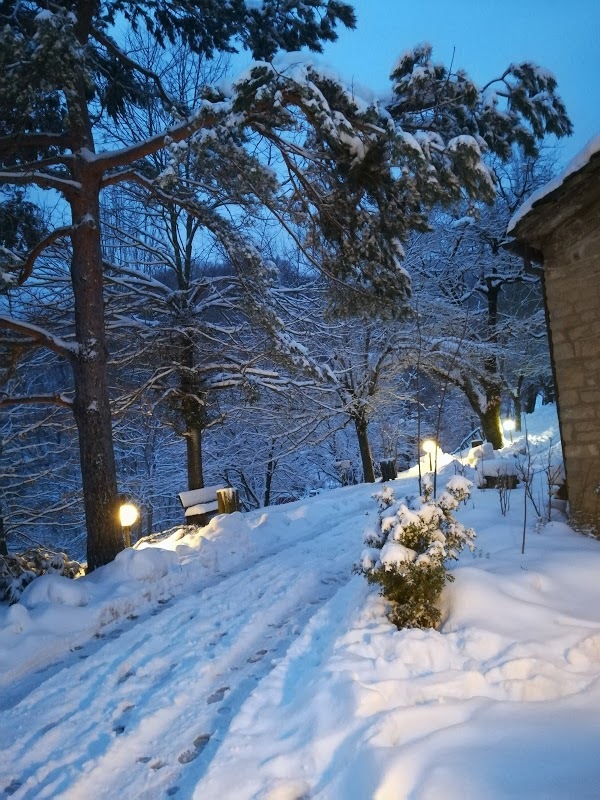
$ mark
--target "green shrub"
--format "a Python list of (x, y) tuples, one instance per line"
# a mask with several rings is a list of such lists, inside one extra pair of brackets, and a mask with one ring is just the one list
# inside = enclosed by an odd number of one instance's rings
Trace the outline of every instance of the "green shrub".
[(390, 619), (398, 628), (411, 627), (434, 627), (439, 623), (441, 616), (437, 603), (445, 583), (454, 579), (447, 573), (447, 562), (456, 558), (465, 545), (473, 551), (475, 532), (456, 520), (453, 514), (460, 502), (469, 498), (472, 483), (461, 476), (454, 476), (447, 484), (445, 492), (436, 500), (431, 500), (431, 485), (424, 484), (424, 497), (395, 499), (393, 489), (389, 486), (375, 496), (379, 505), (378, 528), (364, 532), (367, 545), (356, 568), (370, 582), (381, 585), (381, 594), (393, 604)]
[(43, 574), (56, 574), (70, 578), (74, 578), (85, 573), (82, 565), (70, 559), (67, 554), (40, 547), (34, 547), (20, 554), (0, 555), (0, 602), (14, 603), (18, 601), (22, 593), (28, 584), (37, 577)]

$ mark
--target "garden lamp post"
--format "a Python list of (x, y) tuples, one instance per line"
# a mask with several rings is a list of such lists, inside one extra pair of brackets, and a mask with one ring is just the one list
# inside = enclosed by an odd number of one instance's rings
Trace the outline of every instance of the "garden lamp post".
[(119, 510), (120, 523), (123, 529), (124, 541), (126, 547), (131, 547), (131, 527), (136, 522), (139, 517), (139, 512), (136, 506), (129, 502), (125, 502), (120, 505)]
[(432, 453), (436, 452), (437, 444), (434, 439), (427, 439), (422, 442), (422, 448), (425, 453), (428, 454), (429, 462), (429, 472), (433, 472)]
[(511, 445), (513, 442), (513, 432), (516, 428), (516, 424), (514, 419), (505, 419), (502, 424), (504, 430), (509, 432)]

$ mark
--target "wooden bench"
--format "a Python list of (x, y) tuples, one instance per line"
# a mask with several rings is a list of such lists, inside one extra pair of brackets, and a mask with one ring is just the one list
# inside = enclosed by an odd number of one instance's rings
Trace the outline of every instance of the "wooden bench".
[(234, 488), (220, 485), (216, 485), (198, 489), (180, 492), (178, 496), (184, 510), (186, 524), (206, 525), (215, 514), (223, 514), (232, 513), (239, 510), (238, 490)]

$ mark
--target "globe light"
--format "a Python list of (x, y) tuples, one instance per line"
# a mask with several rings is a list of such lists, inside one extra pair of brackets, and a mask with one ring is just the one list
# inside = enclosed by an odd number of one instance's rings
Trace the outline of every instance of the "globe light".
[(120, 522), (122, 527), (131, 527), (137, 520), (139, 516), (138, 508), (131, 503), (123, 503), (119, 509)]
[(131, 547), (131, 527), (136, 522), (139, 517), (139, 512), (136, 506), (129, 502), (125, 502), (120, 505), (119, 510), (119, 516), (121, 525), (123, 529), (124, 543), (126, 547)]
[(435, 440), (431, 439), (427, 439), (422, 442), (422, 448), (424, 452), (428, 455), (429, 465), (429, 472), (433, 471), (432, 454), (436, 452), (437, 444)]
[(504, 431), (508, 432), (510, 436), (510, 441), (512, 445), (513, 442), (513, 432), (516, 427), (516, 423), (514, 419), (506, 418), (508, 419), (503, 420), (502, 425)]

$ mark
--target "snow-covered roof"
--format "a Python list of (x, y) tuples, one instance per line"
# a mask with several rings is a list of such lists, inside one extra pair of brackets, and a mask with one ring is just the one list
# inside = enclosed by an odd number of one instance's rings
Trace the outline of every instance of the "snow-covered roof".
[(569, 178), (583, 169), (589, 164), (593, 157), (600, 154), (600, 132), (589, 140), (585, 147), (574, 156), (560, 175), (553, 179), (536, 191), (520, 206), (511, 219), (507, 229), (507, 233), (513, 233), (519, 222), (537, 206), (550, 199), (550, 195), (562, 188)]

